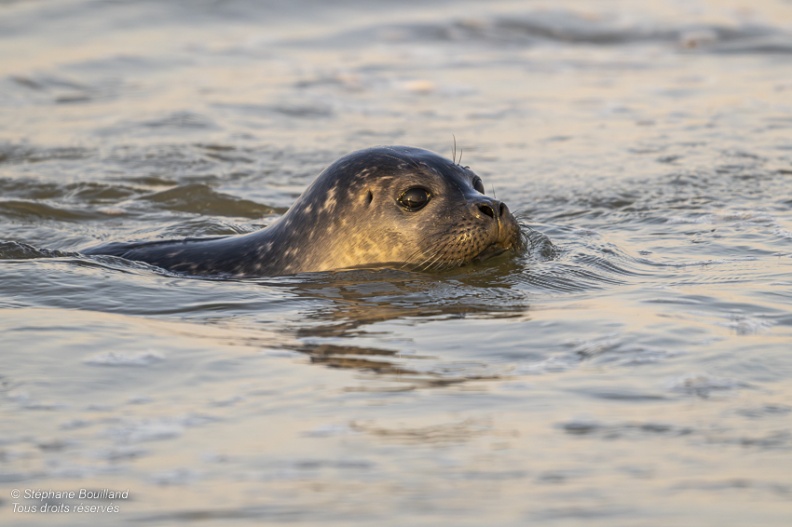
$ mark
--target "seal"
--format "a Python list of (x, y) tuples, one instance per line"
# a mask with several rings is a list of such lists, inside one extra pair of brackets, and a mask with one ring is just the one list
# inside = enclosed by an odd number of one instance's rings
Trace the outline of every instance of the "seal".
[(520, 254), (527, 245), (516, 220), (505, 204), (485, 195), (482, 179), (469, 169), (428, 150), (402, 146), (384, 146), (361, 150), (342, 157), (324, 170), (277, 222), (263, 229), (247, 234), (222, 237), (107, 244), (82, 251), (87, 255), (110, 255), (136, 261), (142, 261), (172, 272), (200, 276), (258, 277), (358, 268), (385, 267), (419, 271), (437, 271), (484, 260), (503, 253)]

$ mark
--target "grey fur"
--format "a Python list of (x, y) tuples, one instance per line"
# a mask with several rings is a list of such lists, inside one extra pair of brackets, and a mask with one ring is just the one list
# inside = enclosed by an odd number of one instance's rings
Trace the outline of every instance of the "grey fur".
[[(505, 205), (476, 191), (473, 186), (476, 175), (470, 170), (429, 151), (411, 147), (391, 146), (366, 149), (347, 155), (326, 168), (277, 222), (266, 228), (246, 235), (212, 238), (106, 244), (83, 251), (86, 255), (111, 255), (149, 263), (168, 270), (189, 275), (246, 277), (283, 275), (348, 268), (386, 266), (417, 270), (435, 270), (458, 266), (507, 251), (518, 253), (526, 248), (516, 220)], [(418, 186), (429, 191), (431, 198), (424, 208), (412, 212), (398, 202), (405, 190)]]

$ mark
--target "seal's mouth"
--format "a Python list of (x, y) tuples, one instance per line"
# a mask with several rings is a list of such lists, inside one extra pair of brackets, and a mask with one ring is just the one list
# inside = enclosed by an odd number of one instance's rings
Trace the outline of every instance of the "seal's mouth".
[(471, 260), (474, 262), (480, 262), (491, 259), (507, 252), (518, 254), (522, 253), (526, 247), (526, 238), (517, 226), (515, 220), (515, 227), (487, 246), (477, 255)]
[(478, 255), (474, 257), (472, 261), (476, 263), (484, 261), (493, 258), (506, 252), (508, 249), (498, 242), (494, 242), (481, 251)]

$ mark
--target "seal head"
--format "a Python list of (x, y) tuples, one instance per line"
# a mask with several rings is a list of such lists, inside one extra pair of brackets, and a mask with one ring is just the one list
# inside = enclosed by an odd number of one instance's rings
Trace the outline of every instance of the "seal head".
[(194, 275), (269, 276), (365, 267), (392, 267), (408, 270), (431, 271), (451, 268), (486, 259), (505, 252), (520, 253), (525, 249), (525, 242), (517, 222), (505, 204), (485, 195), (482, 181), (474, 172), (430, 151), (411, 147), (391, 146), (366, 149), (345, 156), (328, 166), (274, 225), (250, 234), (218, 238), (140, 243), (112, 243), (85, 251), (89, 255), (107, 254), (146, 262), (173, 271)]

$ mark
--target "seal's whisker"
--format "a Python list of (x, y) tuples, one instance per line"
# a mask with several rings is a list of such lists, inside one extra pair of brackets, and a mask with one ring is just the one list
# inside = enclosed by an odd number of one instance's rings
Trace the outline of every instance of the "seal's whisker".
[(442, 253), (438, 252), (430, 259), (423, 264), (422, 269), (422, 270), (427, 272), (431, 270), (436, 263), (439, 262), (441, 257), (442, 257)]
[(402, 268), (412, 267), (414, 270), (421, 271), (426, 271), (429, 264), (438, 257), (439, 251), (434, 251), (431, 253), (426, 253), (423, 249), (419, 248), (408, 255)]
[(421, 270), (424, 265), (426, 259), (424, 257), (425, 253), (423, 249), (419, 248), (414, 251), (407, 256), (404, 263), (400, 268), (404, 270), (411, 268), (417, 270)]
[(444, 266), (444, 257), (447, 253), (447, 247), (443, 246), (436, 251), (434, 256), (425, 264), (424, 270), (427, 271), (433, 270), (437, 270)]
[(429, 241), (429, 246), (433, 248), (431, 256), (427, 257), (422, 267), (425, 271), (435, 270), (455, 264), (457, 258), (448, 258), (453, 245), (449, 243), (448, 232), (442, 232), (434, 235)]
[(459, 151), (459, 157), (457, 160), (457, 143), (456, 138), (454, 134), (452, 134), (453, 141), (452, 150), (452, 162), (456, 165), (461, 166), (463, 154), (463, 150), (460, 146)]
[(443, 251), (437, 251), (433, 257), (426, 261), (422, 267), (424, 271), (430, 271), (434, 269), (437, 265), (441, 263), (443, 255), (444, 255)]

